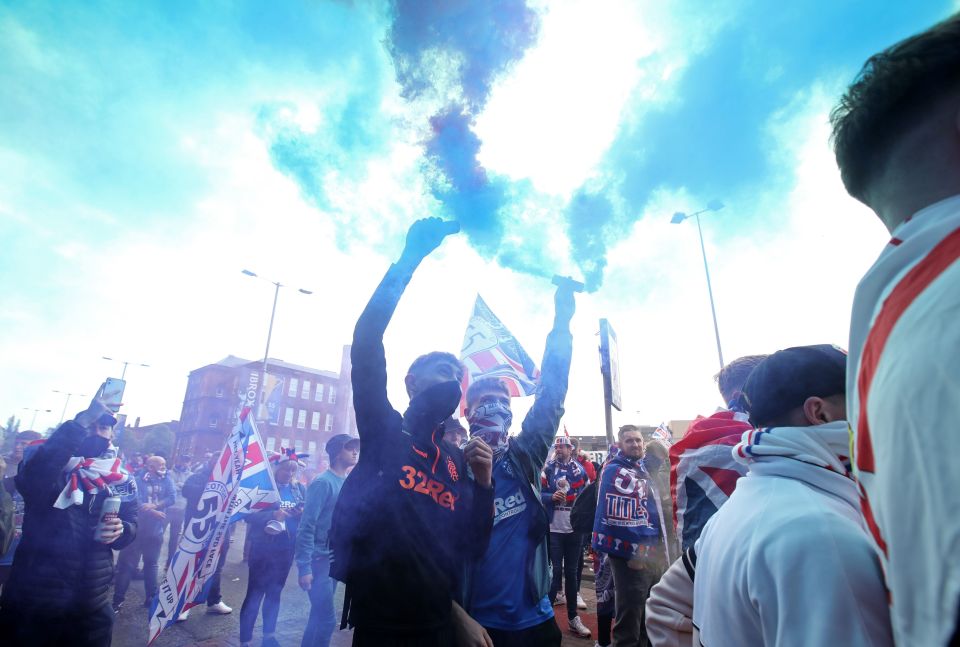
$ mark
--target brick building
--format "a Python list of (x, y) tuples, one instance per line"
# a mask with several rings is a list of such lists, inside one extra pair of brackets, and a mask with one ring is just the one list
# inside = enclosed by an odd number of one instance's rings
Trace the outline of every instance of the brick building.
[(266, 378), (261, 386), (263, 361), (228, 356), (218, 362), (190, 371), (177, 436), (176, 455), (188, 454), (195, 457), (220, 450), (227, 436), (235, 425), (242, 404), (254, 401), (259, 393), (258, 406), (254, 407), (258, 429), (268, 452), (290, 447), (311, 455), (307, 463), (322, 470), (327, 466), (327, 457), (323, 449), (328, 439), (339, 432), (357, 436), (350, 381), (350, 346), (344, 346), (339, 372), (320, 370), (271, 359), (267, 363)]

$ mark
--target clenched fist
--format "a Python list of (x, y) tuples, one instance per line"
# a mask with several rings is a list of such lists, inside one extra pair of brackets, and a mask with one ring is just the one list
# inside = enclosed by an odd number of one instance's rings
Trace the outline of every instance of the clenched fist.
[(475, 437), (468, 442), (464, 449), (464, 456), (473, 473), (477, 483), (481, 486), (486, 488), (491, 486), (492, 480), (492, 472), (493, 452), (489, 445), (479, 438)]

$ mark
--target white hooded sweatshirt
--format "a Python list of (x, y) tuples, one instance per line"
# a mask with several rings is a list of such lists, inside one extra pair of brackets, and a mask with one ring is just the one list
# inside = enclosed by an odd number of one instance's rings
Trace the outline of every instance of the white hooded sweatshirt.
[(860, 512), (856, 485), (849, 477), (846, 462), (849, 444), (849, 427), (845, 420), (811, 427), (785, 427), (747, 431), (733, 452), (736, 459), (748, 463), (749, 470), (725, 505), (710, 519), (695, 547), (697, 559), (694, 587), (693, 624), (698, 628), (700, 644), (711, 647), (842, 645), (846, 647), (893, 645), (880, 564)]
[(852, 314), (847, 380), (847, 414), (855, 434), (853, 463), (864, 498), (863, 510), (881, 552), (890, 596), (893, 629), (898, 645), (946, 645), (957, 627), (960, 596), (960, 460), (956, 449), (960, 416), (960, 196), (954, 196), (921, 210), (895, 230), (892, 239), (857, 288)]

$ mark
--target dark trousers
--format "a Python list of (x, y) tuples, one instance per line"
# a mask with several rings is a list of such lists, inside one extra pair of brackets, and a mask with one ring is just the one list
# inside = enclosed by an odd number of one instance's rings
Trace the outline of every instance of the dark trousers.
[(513, 631), (490, 628), (485, 628), (492, 640), (495, 647), (560, 647), (562, 642), (562, 633), (553, 617), (547, 621), (526, 629)]
[(114, 615), (109, 605), (105, 605), (95, 611), (78, 611), (74, 613), (40, 613), (24, 612), (13, 607), (0, 610), (0, 644), (13, 646), (46, 647), (110, 647)]
[(217, 566), (214, 573), (211, 577), (211, 584), (207, 596), (207, 606), (213, 606), (222, 601), (221, 588), (221, 575), (230, 547), (231, 525), (228, 529), (227, 536), (225, 540), (225, 544), (221, 550)]
[(452, 623), (428, 632), (405, 634), (399, 634), (389, 631), (382, 631), (375, 628), (358, 626), (354, 628), (352, 647), (455, 647), (456, 643), (455, 635)]
[(611, 644), (611, 628), (614, 616), (610, 614), (597, 613), (597, 623), (598, 627), (597, 636), (597, 643), (602, 647), (609, 647)]
[(576, 597), (578, 584), (576, 571), (579, 560), (579, 555), (581, 548), (581, 535), (577, 533), (560, 533), (550, 532), (550, 555), (553, 571), (550, 593), (551, 601), (555, 600), (561, 584), (561, 573), (563, 577), (568, 619), (574, 618), (577, 614), (577, 602)]
[(331, 638), (336, 625), (334, 598), (337, 582), (329, 577), (329, 556), (324, 556), (313, 560), (312, 565), (313, 580), (311, 588), (308, 592), (311, 606), (306, 628), (301, 641), (301, 647), (329, 647)]
[(582, 574), (584, 563), (584, 550), (591, 545), (592, 533), (583, 533), (581, 536), (581, 547), (579, 555), (579, 559), (577, 569), (577, 590), (579, 592), (582, 581)]
[(115, 605), (122, 603), (142, 555), (144, 566), (144, 579), (145, 605), (148, 606), (157, 593), (158, 583), (157, 565), (164, 536), (150, 533), (150, 535), (137, 535), (133, 542), (121, 551), (118, 558), (113, 599)]
[(293, 561), (293, 546), (253, 545), (249, 558), (249, 572), (247, 592), (240, 611), (240, 643), (251, 642), (255, 623), (262, 602), (263, 614), (263, 634), (268, 635), (275, 633), (280, 603), (281, 593)]
[(648, 647), (649, 641), (645, 628), (645, 605), (652, 586), (658, 581), (660, 574), (659, 569), (645, 566), (639, 570), (629, 567), (626, 559), (611, 556), (609, 558), (614, 579), (616, 615), (613, 630), (613, 643), (615, 647)]
[(182, 507), (175, 506), (167, 508), (166, 513), (169, 531), (167, 546), (166, 567), (168, 567), (174, 554), (176, 551), (183, 526), (185, 509)]

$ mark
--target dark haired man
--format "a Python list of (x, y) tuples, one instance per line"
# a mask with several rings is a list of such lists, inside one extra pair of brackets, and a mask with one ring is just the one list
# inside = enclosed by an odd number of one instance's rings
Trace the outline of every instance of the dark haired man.
[(482, 378), (470, 385), (466, 398), (471, 437), (483, 439), (494, 451), (495, 496), (493, 529), (488, 549), (476, 565), (470, 597), (470, 613), (486, 629), (495, 647), (534, 647), (559, 646), (562, 638), (549, 599), (550, 585), (548, 555), (548, 514), (540, 499), (540, 473), (563, 414), (573, 340), (568, 326), (575, 310), (574, 294), (565, 286), (556, 291), (554, 326), (547, 339), (542, 365), (542, 371), (533, 406), (524, 418), (519, 435), (508, 437), (512, 421), (510, 391), (498, 378)]
[(468, 564), (485, 552), (493, 521), (492, 452), (480, 439), (473, 439), (462, 451), (443, 440), (443, 424), (457, 408), (461, 398), (462, 364), (452, 354), (436, 352), (420, 357), (411, 366), (404, 380), (411, 401), (403, 416), (392, 407), (386, 393), (386, 364), (383, 335), (404, 290), (419, 263), (459, 226), (430, 217), (412, 224), (401, 257), (387, 272), (357, 322), (351, 354), (354, 409), (363, 449), (358, 464), (344, 482), (332, 519), (332, 577), (346, 583), (344, 618), (354, 629), (353, 645), (449, 647), (461, 631), (472, 631), (475, 638), (482, 630), (462, 609)]
[(724, 366), (715, 378), (726, 406), (708, 417), (697, 417), (682, 438), (670, 447), (670, 488), (674, 510), (673, 519), (681, 539), (682, 551), (689, 551), (684, 558), (676, 560), (653, 588), (647, 601), (645, 624), (652, 645), (691, 645), (692, 638), (693, 581), (687, 568), (690, 559), (695, 559), (692, 549), (707, 522), (725, 502), (741, 477), (747, 473), (747, 466), (733, 459), (731, 448), (739, 443), (743, 433), (751, 429), (741, 401), (743, 386), (750, 374), (767, 355), (752, 355), (739, 358)]
[(960, 412), (960, 331), (957, 315), (960, 305), (960, 13), (871, 57), (833, 114), (835, 151), (847, 192), (871, 208), (892, 234), (891, 240), (858, 286), (852, 311), (847, 389), (849, 418), (854, 431), (854, 463), (863, 498), (861, 506), (884, 562), (895, 638), (901, 644), (938, 645), (959, 641), (960, 569), (952, 550), (960, 541), (960, 516), (953, 513), (960, 504), (960, 474), (951, 445)]
[(645, 604), (652, 586), (662, 575), (670, 559), (665, 523), (655, 482), (652, 477), (667, 458), (667, 448), (661, 440), (655, 439), (646, 445), (639, 426), (625, 425), (618, 430), (618, 451), (604, 466), (600, 478), (592, 544), (593, 550), (608, 554), (616, 591), (613, 639), (616, 647), (645, 647), (649, 644), (644, 624)]
[(325, 449), (328, 455), (330, 467), (311, 482), (307, 490), (305, 506), (300, 520), (296, 543), (295, 559), (299, 573), (299, 585), (308, 593), (311, 607), (307, 624), (300, 647), (328, 647), (336, 624), (333, 598), (337, 582), (329, 577), (330, 552), (329, 547), (329, 537), (333, 511), (348, 470), (359, 461), (360, 440), (345, 434), (336, 434), (326, 444)]
[(706, 647), (752, 645), (892, 645), (880, 564), (859, 509), (857, 489), (849, 471), (849, 427), (845, 419), (845, 387), (846, 355), (834, 346), (820, 345), (789, 348), (772, 354), (754, 369), (743, 388), (743, 399), (755, 429), (744, 433), (733, 454), (750, 468), (726, 503), (711, 517), (695, 546), (693, 623), (699, 633), (692, 642)]

